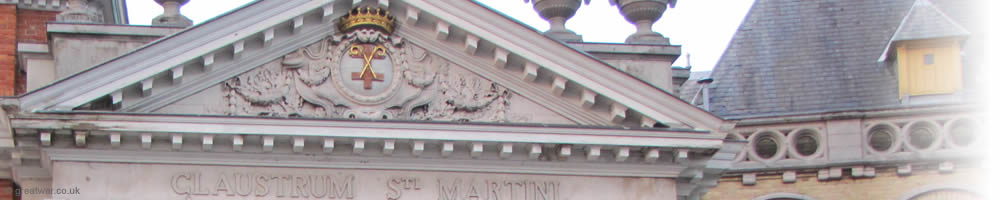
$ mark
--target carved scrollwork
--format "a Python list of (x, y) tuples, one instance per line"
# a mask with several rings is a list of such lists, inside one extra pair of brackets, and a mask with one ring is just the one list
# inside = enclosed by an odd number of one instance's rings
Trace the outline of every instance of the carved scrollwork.
[(505, 113), (509, 105), (509, 100), (512, 94), (504, 87), (465, 71), (457, 70), (446, 70), (450, 73), (440, 75), (433, 85), (433, 93), (440, 94), (436, 99), (413, 111), (410, 116), (411, 119), (454, 121), (475, 121), (506, 122)]
[(463, 121), (484, 121), (499, 122), (506, 121), (505, 113), (509, 108), (509, 100), (512, 94), (508, 89), (454, 65), (448, 61), (417, 46), (406, 44), (404, 39), (383, 42), (397, 76), (376, 84), (390, 84), (386, 92), (368, 96), (364, 93), (348, 92), (343, 83), (356, 80), (344, 79), (341, 73), (352, 73), (341, 64), (349, 43), (359, 41), (355, 36), (338, 35), (288, 54), (270, 63), (233, 78), (222, 84), (229, 115), (259, 115), (291, 117), (338, 118), (393, 119)]

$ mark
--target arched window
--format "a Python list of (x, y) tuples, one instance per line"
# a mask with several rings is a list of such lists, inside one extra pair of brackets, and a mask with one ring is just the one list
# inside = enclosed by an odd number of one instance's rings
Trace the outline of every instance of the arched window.
[(753, 198), (753, 200), (815, 200), (815, 198), (809, 197), (801, 194), (789, 193), (785, 193), (781, 192), (783, 193), (773, 193)]
[(934, 185), (932, 186), (925, 186), (907, 193), (902, 196), (899, 200), (976, 200), (983, 199), (977, 192), (971, 189), (960, 186), (948, 186)]

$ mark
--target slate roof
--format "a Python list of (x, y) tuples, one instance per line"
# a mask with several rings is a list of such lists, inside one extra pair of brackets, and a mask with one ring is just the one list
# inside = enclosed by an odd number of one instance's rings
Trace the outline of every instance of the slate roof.
[[(729, 119), (777, 116), (879, 108), (899, 106), (898, 85), (892, 62), (878, 62), (879, 58), (908, 13), (914, 5), (914, 0), (757, 0), (749, 12), (710, 76), (715, 80), (711, 87), (711, 112)], [(956, 34), (955, 29), (942, 31), (922, 31), (927, 29), (944, 25), (964, 27), (976, 26), (979, 15), (969, 11), (978, 3), (974, 0), (933, 1), (930, 11), (922, 8), (910, 27), (904, 27), (905, 37), (916, 38)], [(966, 42), (963, 65), (968, 78), (970, 64), (977, 63), (982, 47), (976, 41), (983, 37), (976, 34), (979, 30), (967, 30), (973, 33)], [(944, 20), (939, 19), (952, 19), (954, 23)]]
[[(687, 102), (691, 103), (696, 94), (699, 92), (700, 87), (697, 83), (697, 81), (708, 77), (711, 75), (711, 71), (700, 71), (696, 72), (691, 72), (688, 79), (680, 86), (679, 93), (680, 98)], [(702, 105), (701, 98), (703, 97), (699, 95), (696, 102), (694, 102), (691, 104), (698, 106)]]
[(711, 87), (711, 112), (729, 119), (751, 117), (785, 115), (799, 113), (898, 104), (897, 84), (885, 63), (876, 62), (881, 53), (912, 4), (914, 0), (809, 0), (757, 0), (743, 21), (711, 75), (715, 81)]
[(969, 32), (963, 27), (959, 25), (951, 19), (936, 7), (926, 0), (916, 0), (913, 7), (906, 16), (902, 24), (892, 40), (897, 41), (927, 39), (970, 35)]

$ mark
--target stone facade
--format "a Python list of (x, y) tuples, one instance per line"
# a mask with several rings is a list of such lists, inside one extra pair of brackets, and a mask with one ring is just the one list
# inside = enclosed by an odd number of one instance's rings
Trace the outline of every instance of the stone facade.
[[(942, 105), (900, 103), (906, 106), (732, 116), (719, 112), (713, 92), (724, 97), (735, 93), (702, 79), (695, 90), (683, 84), (687, 70), (669, 67), (680, 54), (680, 48), (649, 28), (675, 0), (612, 0), (638, 31), (623, 44), (586, 43), (562, 25), (585, 0), (533, 0), (536, 11), (555, 26), (543, 34), (473, 2), (421, 0), (338, 1), (256, 1), (228, 14), (191, 28), (178, 8), (188, 1), (159, 1), (169, 13), (155, 21), (164, 26), (127, 26), (112, 17), (122, 0), (67, 0), (69, 7), (38, 5), (36, 1), (0, 4), (0, 30), (6, 33), (0, 44), (9, 46), (9, 77), (0, 61), (0, 87), (8, 76), (11, 95), (20, 86), (32, 91), (22, 96), (0, 98), (0, 179), (0, 187), (32, 190), (61, 189), (62, 193), (23, 194), (20, 199), (244, 199), (248, 198), (557, 200), (562, 199), (913, 199), (947, 197), (975, 198), (977, 192), (958, 185), (978, 173), (977, 127), (983, 125), (975, 105), (947, 101)], [(704, 99), (700, 108), (674, 94), (682, 90)], [(13, 82), (18, 66), (26, 72), (24, 83)], [(764, 91), (777, 89), (745, 83), (738, 87)]]
[[(723, 140), (732, 125), (671, 95), (679, 82), (678, 70), (669, 67), (678, 56), (680, 48), (665, 41), (654, 44), (570, 44), (584, 47), (584, 52), (539, 33), (475, 3), (416, 0), (394, 1), (258, 1), (198, 26), (186, 28), (179, 7), (188, 1), (159, 1), (169, 13), (149, 26), (125, 26), (117, 18), (122, 0), (69, 0), (53, 8), (30, 1), (11, 6), (35, 9), (22, 15), (54, 17), (56, 21), (37, 27), (37, 21), (25, 22), (26, 41), (19, 41), (14, 56), (27, 73), (25, 96), (3, 98), (4, 126), (13, 131), (0, 138), (0, 152), (11, 155), (0, 167), (0, 178), (9, 177), (25, 191), (19, 199), (205, 199), (288, 198), (311, 199), (507, 199), (516, 200), (601, 199), (699, 199), (740, 151), (741, 141)], [(42, 38), (30, 35), (41, 28)]]

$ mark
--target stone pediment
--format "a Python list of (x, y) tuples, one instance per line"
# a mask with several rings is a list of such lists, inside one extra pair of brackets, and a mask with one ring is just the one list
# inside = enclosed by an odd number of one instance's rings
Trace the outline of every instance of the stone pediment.
[[(463, 121), (564, 123), (585, 125), (650, 127), (660, 124), (675, 127), (722, 131), (732, 126), (720, 119), (595, 58), (542, 35), (532, 29), (473, 2), (444, 2), (419, 0), (381, 1), (345, 1), (294, 0), (286, 2), (258, 1), (233, 12), (157, 41), (137, 50), (27, 94), (21, 98), (21, 109), (28, 111), (110, 110), (114, 112), (147, 113), (244, 115), (258, 116)], [(392, 33), (372, 38), (338, 28), (342, 19), (351, 9), (363, 6), (387, 8), (398, 21)], [(543, 116), (541, 121), (517, 116)]]
[(155, 111), (159, 113), (214, 114), (238, 116), (369, 119), (502, 122), (573, 123), (568, 120), (530, 101), (502, 85), (484, 78), (421, 47), (408, 43), (407, 39), (397, 37), (397, 41), (361, 42), (357, 35), (337, 34), (292, 52), (223, 82), (217, 86)]

